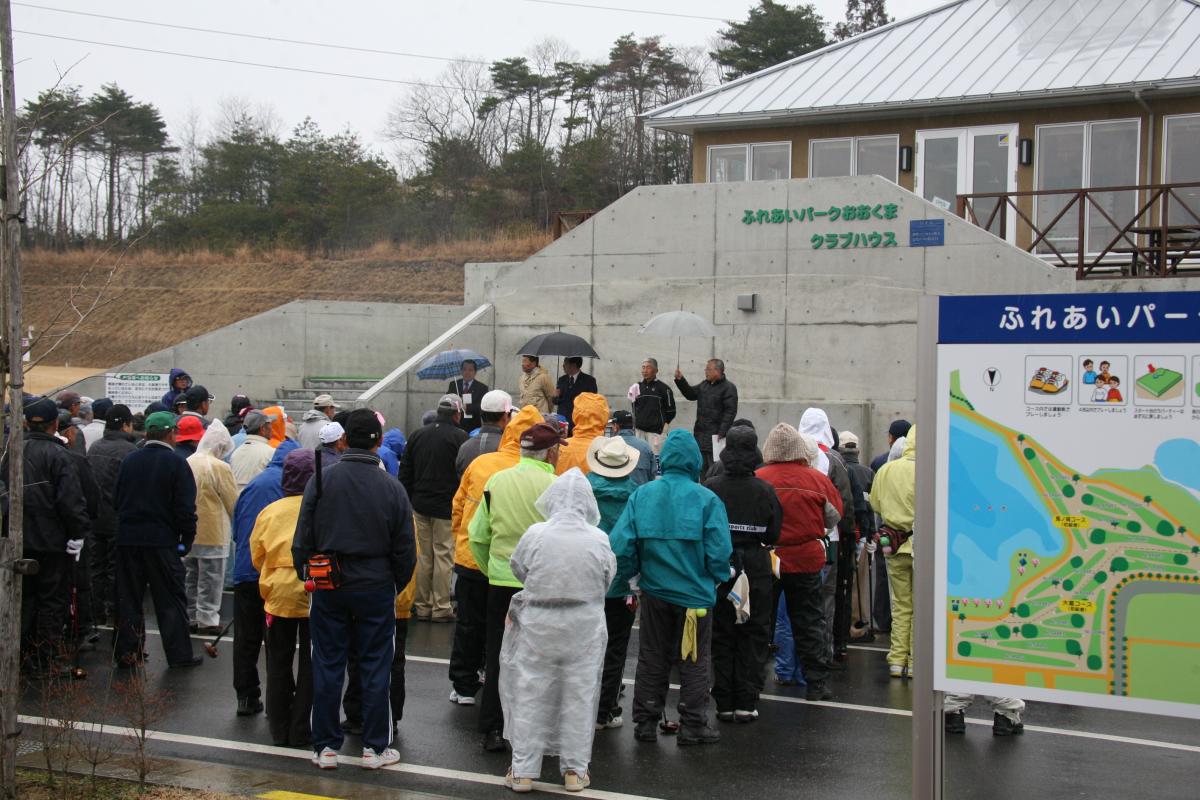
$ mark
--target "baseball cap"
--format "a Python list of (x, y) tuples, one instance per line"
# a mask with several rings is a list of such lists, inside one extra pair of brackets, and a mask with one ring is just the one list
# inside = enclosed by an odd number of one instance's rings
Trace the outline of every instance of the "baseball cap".
[(556, 445), (564, 444), (565, 440), (561, 437), (558, 430), (545, 422), (532, 425), (520, 438), (520, 445), (523, 449), (536, 450), (544, 450)]
[(857, 435), (851, 431), (842, 431), (839, 436), (841, 447), (845, 449), (857, 449), (859, 445), (859, 440)]
[(892, 422), (889, 427), (888, 433), (895, 438), (907, 436), (912, 424), (906, 420), (900, 419)]
[(634, 421), (632, 413), (627, 410), (617, 410), (611, 415), (610, 422), (622, 428), (629, 427), (633, 427)]
[(198, 403), (206, 401), (211, 401), (215, 399), (203, 385), (193, 385), (184, 393), (186, 398), (189, 403)]
[(173, 409), (186, 404), (187, 400), (187, 393), (179, 393), (175, 398), (172, 404)]
[(32, 403), (24, 406), (23, 410), (26, 421), (36, 423), (44, 423), (56, 419), (58, 415), (59, 408), (55, 401), (49, 398), (42, 398)]
[(481, 398), (480, 409), (482, 412), (493, 413), (510, 413), (513, 409), (511, 396), (503, 390), (495, 389), (488, 392)]
[(264, 413), (262, 410), (252, 409), (247, 412), (243, 418), (243, 428), (249, 433), (253, 433), (259, 431), (271, 421), (273, 417)]
[(144, 424), (144, 429), (147, 434), (158, 434), (175, 429), (177, 417), (169, 412), (163, 411), (159, 411), (153, 413), (146, 417)]
[(231, 400), (231, 412), (235, 414), (240, 414), (243, 409), (253, 408), (253, 403), (248, 396), (241, 394), (236, 394)]
[(372, 442), (378, 441), (382, 434), (382, 425), (374, 410), (364, 408), (353, 410), (348, 417), (344, 427), (348, 438), (353, 440), (366, 439)]
[(92, 407), (94, 418), (101, 420), (106, 420), (107, 415), (113, 406), (113, 401), (108, 398), (99, 398), (93, 402)]
[(456, 394), (445, 394), (439, 400), (437, 407), (439, 411), (443, 411), (461, 412), (462, 408), (462, 401)]
[(181, 417), (177, 424), (177, 429), (176, 440), (180, 442), (198, 441), (203, 437), (204, 429), (202, 422), (198, 417), (189, 415)]
[(108, 411), (105, 418), (107, 428), (115, 430), (132, 421), (132, 414), (128, 406), (121, 404), (114, 404)]
[(58, 407), (66, 408), (76, 403), (81, 403), (82, 399), (78, 393), (71, 391), (67, 391), (58, 395), (57, 400)]
[(340, 440), (345, 433), (343, 426), (336, 422), (331, 421), (324, 425), (319, 432), (319, 437), (322, 444), (333, 444)]
[(322, 408), (331, 407), (335, 409), (341, 408), (341, 406), (336, 403), (331, 395), (326, 392), (315, 397), (313, 404), (313, 408)]

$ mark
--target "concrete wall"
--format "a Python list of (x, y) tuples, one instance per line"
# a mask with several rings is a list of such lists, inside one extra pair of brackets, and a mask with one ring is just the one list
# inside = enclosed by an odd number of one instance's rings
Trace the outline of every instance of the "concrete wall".
[[(1075, 281), (1071, 271), (1056, 270), (879, 177), (640, 187), (523, 263), (467, 264), (464, 307), (297, 301), (121, 366), (122, 370), (186, 367), (224, 403), (237, 391), (258, 399), (273, 397), (278, 387), (298, 387), (305, 376), (384, 376), (483, 302), (494, 308), (448, 345), (475, 348), (496, 364), (479, 376), (490, 385), (516, 393), (521, 346), (533, 335), (560, 328), (592, 341), (602, 358), (585, 364), (614, 408), (629, 406), (625, 394), (646, 356), (656, 357), (668, 382), (677, 360), (690, 381), (700, 381), (705, 359), (721, 356), (740, 394), (740, 413), (765, 430), (781, 420), (795, 424), (807, 405), (824, 406), (836, 427), (857, 432), (867, 453), (883, 450), (883, 433), (892, 419), (915, 416), (917, 299), (926, 294), (1197, 289), (1200, 279)], [(895, 204), (894, 220), (744, 224), (745, 210), (846, 206)], [(408, 432), (446, 387), (408, 374), (386, 390), (374, 405)], [(714, 321), (720, 334), (714, 339), (667, 340), (639, 335), (638, 328), (656, 314), (682, 308)], [(813, 249), (813, 233), (892, 232), (898, 247)], [(910, 220), (944, 219), (945, 246), (909, 247)], [(757, 293), (757, 311), (737, 311), (736, 295)], [(678, 425), (692, 426), (695, 405), (682, 400)], [(558, 358), (542, 363), (557, 372)]]

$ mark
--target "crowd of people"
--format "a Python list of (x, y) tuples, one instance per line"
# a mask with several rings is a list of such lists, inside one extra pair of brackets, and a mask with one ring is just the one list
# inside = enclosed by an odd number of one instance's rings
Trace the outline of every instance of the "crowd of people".
[[(738, 411), (738, 390), (715, 358), (695, 385), (676, 369), (674, 387), (658, 379), (658, 363), (647, 358), (623, 408), (613, 409), (579, 359), (567, 358), (556, 384), (534, 356), (523, 356), (517, 398), (480, 382), (469, 360), (422, 426), (406, 437), (371, 409), (342, 409), (329, 394), (318, 395), (296, 425), (282, 407), (235, 396), (223, 420), (212, 412), (213, 396), (181, 369), (171, 371), (169, 392), (143, 411), (67, 392), (26, 402), (24, 553), (42, 568), (23, 579), (22, 668), (38, 679), (80, 670), (80, 654), (97, 646), (102, 625), (113, 627), (113, 668), (139, 669), (148, 657), (143, 612), (148, 589), (168, 668), (200, 665), (190, 634), (218, 635), (234, 627), (233, 682), (238, 716), (266, 712), (273, 744), (312, 748), (316, 767), (334, 769), (347, 732), (361, 737), (363, 765), (374, 769), (400, 760), (393, 744), (404, 709), (405, 642), (411, 621), (452, 624), (448, 699), (458, 707), (474, 707), (483, 748), (512, 754), (505, 785), (530, 792), (546, 755), (557, 755), (567, 791), (588, 787), (593, 736), (624, 725), (622, 674), (635, 620), (640, 621), (630, 713), (637, 741), (672, 734), (680, 746), (717, 743), (719, 722), (753, 723), (767, 673), (816, 702), (834, 697), (830, 673), (847, 668), (847, 646), (890, 630), (889, 676), (910, 676), (916, 437), (908, 422), (896, 420), (888, 430), (890, 452), (863, 464), (857, 434), (833, 429), (823, 409), (807, 408), (795, 427), (782, 421), (762, 436)], [(1021, 733), (1020, 702), (992, 698), (997, 735)], [(693, 430), (675, 429), (676, 393), (697, 405)], [(946, 729), (961, 733), (967, 696), (949, 700)], [(681, 683), (674, 716), (666, 706), (672, 673)], [(221, 592), (233, 591), (233, 618), (221, 621)], [(258, 668), (265, 644), (265, 692)]]

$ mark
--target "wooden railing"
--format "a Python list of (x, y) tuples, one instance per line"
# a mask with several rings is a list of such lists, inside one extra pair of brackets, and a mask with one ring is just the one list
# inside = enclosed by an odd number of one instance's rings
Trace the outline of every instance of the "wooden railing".
[[(1075, 189), (966, 194), (957, 196), (957, 214), (968, 221), (1014, 243), (1060, 267), (1074, 269), (1078, 279), (1097, 277), (1168, 277), (1200, 270), (1200, 182)], [(1124, 214), (1113, 209), (1119, 203), (1128, 206)]]
[(554, 238), (556, 240), (580, 224), (596, 214), (596, 210), (589, 209), (587, 210), (561, 211), (552, 212), (551, 223)]

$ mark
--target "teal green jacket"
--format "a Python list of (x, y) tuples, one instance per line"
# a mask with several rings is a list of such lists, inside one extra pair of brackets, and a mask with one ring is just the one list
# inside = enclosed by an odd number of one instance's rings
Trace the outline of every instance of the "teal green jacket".
[(509, 561), (520, 539), (531, 525), (545, 521), (535, 507), (535, 502), (555, 479), (554, 467), (547, 463), (522, 457), (517, 465), (500, 471), (493, 475), (484, 486), (483, 496), (469, 526), (469, 546), (477, 564), (492, 585), (522, 588), (522, 584), (513, 575)]
[(641, 590), (663, 601), (686, 608), (712, 608), (716, 601), (716, 585), (729, 579), (731, 543), (725, 505), (715, 494), (697, 483), (702, 464), (701, 455), (693, 434), (683, 430), (674, 430), (667, 436), (660, 454), (662, 478), (641, 486), (630, 497), (610, 536), (610, 542), (618, 563), (617, 585), (639, 574)]
[[(624, 511), (629, 498), (640, 484), (634, 480), (633, 474), (622, 478), (607, 478), (592, 472), (587, 475), (587, 479), (592, 488), (601, 516), (599, 527), (610, 536), (619, 518)], [(615, 580), (605, 597), (610, 598), (619, 598), (630, 594), (628, 582), (619, 583)]]

